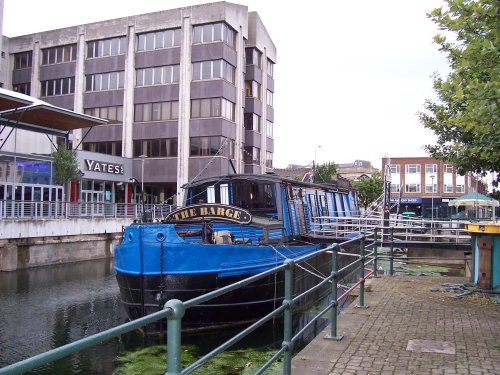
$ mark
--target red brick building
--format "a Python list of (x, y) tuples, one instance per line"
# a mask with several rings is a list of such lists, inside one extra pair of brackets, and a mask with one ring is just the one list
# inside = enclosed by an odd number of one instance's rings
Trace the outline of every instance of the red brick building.
[[(382, 170), (385, 176), (386, 164), (390, 172), (391, 182), (391, 196), (390, 201), (392, 206), (391, 213), (410, 211), (418, 216), (440, 218), (449, 218), (452, 213), (447, 203), (452, 199), (473, 192), (485, 193), (486, 186), (472, 172), (468, 172), (463, 176), (457, 174), (456, 169), (453, 165), (430, 157), (393, 157), (382, 159)], [(399, 201), (399, 208), (396, 205)]]

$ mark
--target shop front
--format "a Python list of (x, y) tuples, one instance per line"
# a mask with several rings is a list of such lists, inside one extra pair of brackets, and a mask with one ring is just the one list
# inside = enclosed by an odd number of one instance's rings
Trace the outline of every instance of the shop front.
[[(79, 168), (79, 179), (71, 182), (71, 202), (88, 203), (94, 203), (88, 206), (83, 205), (83, 210), (86, 207), (93, 210), (105, 209), (105, 204), (118, 203), (133, 203), (133, 185), (130, 181), (132, 177), (132, 160), (127, 158), (118, 157), (110, 155), (77, 150), (77, 160)], [(93, 214), (99, 214), (99, 212), (93, 212)]]

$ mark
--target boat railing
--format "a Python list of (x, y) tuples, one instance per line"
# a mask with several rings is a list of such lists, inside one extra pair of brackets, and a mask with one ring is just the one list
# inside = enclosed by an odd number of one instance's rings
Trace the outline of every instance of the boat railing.
[[(161, 319), (167, 318), (167, 373), (171, 375), (188, 374), (202, 366), (213, 357), (225, 350), (277, 316), (283, 316), (284, 325), (282, 345), (256, 373), (261, 374), (279, 359), (283, 357), (283, 374), (291, 374), (291, 362), (294, 348), (306, 331), (328, 312), (331, 324), (328, 339), (339, 340), (343, 337), (337, 335), (337, 316), (339, 312), (339, 301), (343, 301), (355, 289), (359, 289), (359, 307), (364, 307), (365, 280), (372, 275), (377, 275), (377, 232), (365, 233), (340, 244), (334, 244), (294, 260), (285, 259), (281, 265), (201, 296), (186, 301), (174, 300), (167, 301), (162, 310), (38, 355), (0, 369), (0, 374), (20, 374), (126, 333), (140, 328)], [(283, 304), (234, 336), (204, 356), (181, 370), (181, 329), (182, 319), (186, 310), (278, 272), (284, 272), (285, 287)], [(301, 264), (321, 255), (329, 254), (332, 258), (330, 275), (323, 278), (314, 286), (298, 295), (294, 296), (294, 272)], [(328, 304), (310, 320), (307, 325), (294, 334), (292, 324), (294, 308), (300, 300), (323, 287), (330, 287), (330, 296)], [(348, 273), (357, 275), (356, 279), (351, 287), (339, 296), (338, 291), (340, 278)], [(346, 266), (339, 268), (338, 256), (345, 256), (351, 260)], [(359, 248), (358, 253), (354, 249)]]

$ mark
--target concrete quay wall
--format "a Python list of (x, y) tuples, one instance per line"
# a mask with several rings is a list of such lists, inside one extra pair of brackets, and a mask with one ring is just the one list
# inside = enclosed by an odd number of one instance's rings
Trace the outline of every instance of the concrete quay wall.
[(130, 219), (78, 219), (35, 221), (4, 221), (0, 223), (0, 271), (12, 271), (25, 268), (106, 258), (114, 256), (114, 248), (120, 241), (123, 226), (130, 224)]

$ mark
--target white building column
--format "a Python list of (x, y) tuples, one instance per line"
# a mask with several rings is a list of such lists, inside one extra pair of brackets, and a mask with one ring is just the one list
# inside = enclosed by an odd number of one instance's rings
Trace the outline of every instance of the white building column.
[(180, 61), (179, 94), (179, 109), (178, 132), (178, 146), (177, 169), (177, 204), (179, 205), (184, 201), (183, 193), (181, 186), (189, 181), (189, 167), (190, 135), (189, 129), (190, 121), (190, 109), (191, 103), (190, 98), (191, 74), (191, 37), (192, 33), (191, 20), (190, 16), (184, 16), (182, 21), (181, 36)]
[[(85, 29), (83, 25), (78, 28), (77, 55), (75, 77), (74, 105), (74, 110), (77, 112), (83, 113), (84, 110), (83, 105), (83, 97), (85, 89), (85, 73), (84, 66), (86, 49), (85, 48)], [(72, 131), (74, 138), (73, 147), (80, 145), (79, 150), (82, 148), (80, 144), (82, 139), (82, 129), (76, 129)]]
[(135, 24), (129, 24), (128, 29), (127, 41), (128, 41), (125, 60), (124, 87), (124, 99), (122, 137), (122, 156), (124, 157), (133, 158), (133, 133), (134, 111), (134, 97), (135, 75)]
[(243, 159), (244, 137), (245, 132), (244, 127), (244, 102), (245, 98), (243, 94), (245, 85), (243, 73), (243, 69), (246, 63), (244, 58), (245, 54), (245, 45), (242, 27), (241, 25), (237, 34), (236, 48), (237, 56), (237, 65), (235, 75), (236, 92), (235, 115), (236, 132), (235, 133), (235, 157), (236, 163), (235, 167), (237, 173), (242, 173), (244, 169)]

